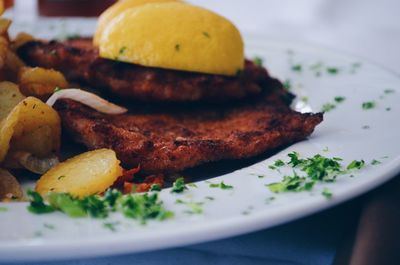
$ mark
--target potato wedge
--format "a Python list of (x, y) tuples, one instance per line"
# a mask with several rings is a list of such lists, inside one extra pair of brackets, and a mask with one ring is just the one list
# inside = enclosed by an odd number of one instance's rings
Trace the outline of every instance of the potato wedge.
[[(38, 157), (46, 157), (53, 154), (58, 153), (60, 145), (60, 139), (61, 131), (60, 118), (58, 114), (55, 110), (38, 99), (33, 97), (28, 97), (16, 105), (8, 115), (7, 117), (0, 122), (0, 163), (5, 159), (7, 154), (10, 159), (6, 159), (5, 164), (13, 164), (9, 161), (13, 156), (15, 152), (23, 151), (30, 153)], [(0, 97), (0, 103), (3, 101)]]
[(0, 169), (0, 201), (8, 201), (16, 199), (21, 199), (23, 196), (22, 188), (17, 180), (11, 173), (6, 170)]
[(68, 193), (79, 198), (90, 195), (102, 193), (113, 184), (122, 173), (122, 169), (114, 151), (109, 149), (100, 149), (84, 153), (69, 159), (51, 169), (39, 179), (36, 185), (36, 191), (44, 196), (51, 192), (59, 192)]
[(45, 100), (53, 94), (56, 87), (65, 88), (69, 85), (62, 73), (59, 72), (52, 69), (46, 69), (38, 67), (30, 68), (32, 67), (22, 67), (19, 71), (18, 77), (18, 81), (22, 93), (27, 96), (34, 96), (39, 98)]
[(5, 36), (3, 35), (8, 35), (8, 30), (11, 24), (11, 20), (4, 18), (0, 18), (0, 35)]
[(0, 82), (0, 121), (4, 119), (18, 103), (22, 101), (25, 97), (20, 91), (18, 86), (16, 84), (9, 82)]
[(12, 42), (10, 46), (13, 51), (16, 52), (17, 49), (26, 43), (34, 40), (34, 37), (31, 35), (25, 32), (21, 32), (19, 33), (18, 33), (14, 40)]

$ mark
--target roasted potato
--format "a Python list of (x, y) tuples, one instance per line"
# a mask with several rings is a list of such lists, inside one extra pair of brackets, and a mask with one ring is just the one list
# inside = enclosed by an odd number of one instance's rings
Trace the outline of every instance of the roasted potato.
[(25, 99), (25, 96), (21, 94), (21, 93), (17, 85), (13, 83), (9, 82), (0, 82), (0, 121), (4, 119), (18, 103)]
[(114, 151), (109, 149), (100, 149), (84, 153), (67, 160), (51, 169), (39, 179), (35, 188), (37, 192), (44, 196), (51, 192), (61, 192), (70, 194), (77, 197), (82, 197), (94, 194), (98, 194), (103, 192), (113, 184), (122, 173), (122, 169)]
[(18, 81), (22, 93), (27, 96), (34, 96), (43, 100), (47, 100), (47, 99), (54, 91), (55, 87), (65, 88), (69, 85), (62, 73), (59, 72), (52, 69), (46, 69), (38, 67), (30, 68), (32, 67), (22, 67), (19, 71), (18, 77)]
[(7, 201), (15, 199), (21, 199), (23, 196), (22, 188), (17, 180), (11, 173), (6, 170), (0, 169), (0, 201)]
[(13, 51), (16, 52), (17, 49), (26, 43), (34, 40), (34, 38), (33, 36), (29, 34), (24, 32), (19, 32), (21, 33), (18, 33), (14, 40), (11, 42), (10, 46)]
[(5, 36), (7, 35), (8, 37), (8, 30), (10, 26), (12, 21), (8, 19), (4, 18), (0, 18), (0, 35)]
[[(60, 118), (57, 112), (52, 108), (38, 99), (33, 97), (28, 97), (16, 105), (7, 116), (0, 123), (0, 163), (2, 160), (4, 164), (11, 165), (12, 159), (15, 153), (21, 151), (30, 153), (38, 157), (47, 157), (58, 153), (60, 145), (60, 137), (61, 131)], [(0, 105), (2, 100), (0, 97)]]

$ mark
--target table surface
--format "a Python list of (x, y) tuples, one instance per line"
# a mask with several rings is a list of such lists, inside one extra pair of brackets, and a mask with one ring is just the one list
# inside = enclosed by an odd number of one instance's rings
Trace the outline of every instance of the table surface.
[[(192, 0), (191, 3), (211, 9), (229, 18), (244, 32), (262, 34), (272, 39), (295, 41), (316, 44), (337, 50), (341, 50), (367, 59), (400, 74), (400, 55), (398, 51), (400, 44), (400, 18), (398, 14), (400, 7), (400, 0), (335, 0), (279, 0), (218, 0)], [(362, 203), (369, 194), (334, 208), (294, 222), (269, 229), (233, 238), (185, 247), (145, 253), (113, 257), (71, 261), (39, 263), (45, 265), (86, 264), (96, 265), (115, 264), (179, 264), (287, 264), (332, 264), (338, 248), (346, 237), (355, 230)], [(18, 19), (28, 19), (33, 15), (34, 0), (17, 0), (13, 16)]]

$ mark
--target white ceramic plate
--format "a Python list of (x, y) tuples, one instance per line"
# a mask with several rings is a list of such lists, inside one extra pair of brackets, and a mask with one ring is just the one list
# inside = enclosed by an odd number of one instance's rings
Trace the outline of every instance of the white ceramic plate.
[[(389, 71), (358, 58), (329, 50), (303, 44), (274, 41), (258, 36), (246, 36), (247, 57), (261, 56), (271, 74), (283, 80), (290, 79), (294, 91), (300, 98), (307, 97), (308, 103), (299, 101), (293, 106), (302, 111), (319, 111), (324, 103), (333, 102), (334, 96), (343, 96), (347, 99), (330, 112), (326, 113), (324, 122), (319, 126), (309, 140), (298, 143), (265, 160), (209, 181), (216, 183), (221, 181), (234, 186), (233, 190), (211, 189), (206, 181), (197, 182), (197, 188), (191, 188), (181, 195), (172, 195), (168, 189), (161, 192), (161, 197), (167, 208), (174, 211), (177, 215), (174, 219), (162, 222), (150, 222), (145, 226), (116, 214), (105, 220), (89, 219), (72, 219), (60, 213), (39, 216), (29, 213), (26, 209), (27, 203), (0, 204), (8, 210), (0, 213), (0, 261), (44, 260), (87, 257), (128, 253), (179, 246), (227, 237), (249, 232), (287, 222), (322, 210), (352, 198), (374, 188), (391, 178), (400, 171), (399, 125), (400, 79)], [(370, 165), (359, 171), (354, 173), (354, 177), (342, 176), (335, 183), (329, 184), (317, 185), (312, 192), (272, 194), (264, 185), (279, 180), (283, 177), (278, 172), (267, 169), (269, 165), (278, 158), (285, 159), (287, 154), (295, 150), (305, 157), (319, 153), (330, 157), (334, 156), (343, 158), (345, 163), (358, 159), (364, 159), (367, 163), (376, 158), (383, 163), (374, 166)], [(187, 206), (174, 203), (177, 198), (188, 201), (203, 202), (203, 214), (197, 215), (186, 214)], [(323, 70), (321, 76), (316, 76), (318, 63), (322, 63), (326, 67), (336, 67), (340, 71), (336, 74), (330, 74)], [(376, 101), (376, 108), (364, 111), (361, 106), (364, 101)], [(329, 200), (322, 196), (321, 192), (326, 186), (332, 191), (333, 197)], [(104, 222), (119, 222), (114, 232), (104, 227)], [(303, 71), (297, 72), (292, 70), (291, 65), (300, 63)], [(384, 89), (392, 89), (395, 93), (385, 94)], [(205, 196), (213, 196), (214, 200), (207, 200)], [(267, 200), (272, 196), (276, 197), (273, 202)], [(264, 179), (257, 176), (265, 175)]]

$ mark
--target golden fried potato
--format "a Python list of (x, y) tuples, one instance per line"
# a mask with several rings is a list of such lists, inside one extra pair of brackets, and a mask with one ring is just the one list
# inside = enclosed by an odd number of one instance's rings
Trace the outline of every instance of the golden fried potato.
[[(58, 153), (60, 144), (60, 137), (61, 131), (60, 118), (57, 112), (52, 108), (38, 99), (33, 97), (28, 97), (17, 104), (7, 116), (0, 123), (0, 162), (4, 160), (6, 156), (12, 158), (14, 153), (22, 151), (30, 153), (38, 157), (46, 157)], [(0, 98), (0, 102), (2, 102), (2, 98)]]
[(8, 36), (8, 30), (11, 24), (11, 20), (3, 18), (0, 18), (0, 35), (4, 36)]
[(5, 69), (7, 53), (8, 49), (8, 45), (9, 45), (8, 41), (5, 37), (1, 36), (0, 37), (0, 80), (6, 80), (6, 76)]
[(8, 48), (7, 48), (5, 61), (5, 65), (6, 77), (8, 80), (15, 81), (17, 80), (18, 75), (20, 68), (25, 66), (24, 62), (12, 51)]
[(34, 40), (34, 38), (33, 36), (29, 34), (24, 32), (19, 32), (21, 33), (18, 33), (14, 40), (12, 42), (10, 46), (13, 51), (16, 52), (17, 49), (26, 43)]
[(11, 173), (6, 170), (0, 169), (0, 201), (8, 201), (16, 199), (21, 199), (23, 196), (22, 188), (17, 180)]
[(22, 93), (27, 96), (34, 96), (39, 98), (45, 101), (54, 92), (55, 87), (64, 88), (68, 87), (68, 83), (62, 73), (59, 72), (52, 69), (46, 69), (38, 67), (30, 68), (32, 67), (22, 67), (19, 71), (18, 78), (18, 82)]
[(113, 184), (122, 173), (122, 169), (114, 151), (109, 149), (100, 149), (84, 153), (67, 160), (51, 169), (39, 179), (35, 189), (42, 195), (46, 195), (50, 192), (59, 192), (68, 193), (77, 197), (82, 197), (94, 194), (98, 194), (103, 192)]
[(0, 82), (0, 121), (4, 119), (18, 103), (22, 101), (25, 97), (20, 91), (17, 85), (13, 83), (9, 82)]

